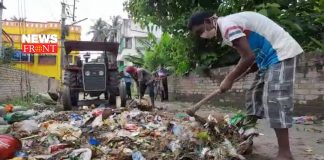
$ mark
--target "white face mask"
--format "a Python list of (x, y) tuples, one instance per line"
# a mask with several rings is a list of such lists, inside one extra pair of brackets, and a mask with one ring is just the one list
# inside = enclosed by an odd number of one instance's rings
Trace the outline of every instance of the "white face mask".
[(217, 30), (218, 24), (217, 26), (217, 21), (213, 19), (212, 21), (214, 28), (208, 31), (205, 26), (205, 31), (199, 36), (202, 38), (207, 39), (211, 39), (217, 36)]

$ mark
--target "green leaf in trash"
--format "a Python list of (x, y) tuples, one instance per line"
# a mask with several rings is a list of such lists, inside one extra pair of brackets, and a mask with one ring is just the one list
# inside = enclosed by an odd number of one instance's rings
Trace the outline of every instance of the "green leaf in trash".
[(238, 113), (232, 117), (229, 122), (231, 125), (236, 126), (239, 122), (243, 121), (246, 117), (246, 115), (242, 113)]
[(205, 142), (207, 142), (209, 139), (210, 138), (207, 131), (203, 131), (198, 133), (197, 134), (197, 138), (202, 141)]

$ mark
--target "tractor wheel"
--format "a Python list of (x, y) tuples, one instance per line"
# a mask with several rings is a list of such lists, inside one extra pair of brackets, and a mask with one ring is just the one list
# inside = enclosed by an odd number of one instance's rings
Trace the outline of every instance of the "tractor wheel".
[(127, 96), (126, 89), (126, 85), (124, 80), (121, 80), (119, 86), (119, 94), (121, 102), (121, 107), (126, 107)]
[(70, 70), (65, 70), (64, 73), (64, 85), (66, 85), (70, 87), (75, 87), (77, 86), (77, 82), (78, 76), (77, 72), (69, 71)]
[(63, 106), (65, 111), (71, 110), (72, 109), (72, 105), (70, 92), (70, 88), (68, 86), (64, 86), (62, 94), (62, 100)]
[(78, 75), (77, 72), (73, 72), (68, 70), (65, 70), (64, 73), (64, 86), (62, 96), (62, 101), (64, 109), (65, 110), (71, 110), (73, 106), (77, 106), (77, 105), (79, 98), (79, 92), (77, 92), (70, 89), (77, 86), (78, 82), (77, 84), (78, 77), (77, 79)]
[(77, 105), (79, 98), (79, 93), (71, 90), (70, 87), (66, 86), (64, 86), (62, 96), (62, 101), (64, 109), (64, 110), (69, 111), (67, 110), (72, 110), (72, 108), (73, 106), (77, 106), (78, 104)]

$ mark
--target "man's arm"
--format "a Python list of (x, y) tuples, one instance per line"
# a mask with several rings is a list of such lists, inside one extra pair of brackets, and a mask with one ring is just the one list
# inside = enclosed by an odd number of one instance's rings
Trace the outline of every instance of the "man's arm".
[(253, 73), (259, 70), (259, 69), (256, 63), (255, 63), (249, 68), (248, 73), (248, 74), (251, 73)]
[(234, 69), (228, 74), (222, 82), (220, 88), (220, 92), (224, 92), (230, 89), (235, 80), (239, 77), (252, 66), (255, 60), (255, 57), (252, 51), (249, 46), (248, 42), (245, 36), (243, 36), (232, 41), (233, 45), (233, 47), (237, 50), (241, 57), (238, 63)]

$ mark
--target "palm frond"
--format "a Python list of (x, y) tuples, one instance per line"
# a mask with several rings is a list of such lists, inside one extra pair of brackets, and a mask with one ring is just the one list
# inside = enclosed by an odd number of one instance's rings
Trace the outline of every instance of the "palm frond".
[(125, 61), (126, 60), (132, 63), (136, 66), (138, 67), (142, 67), (144, 65), (144, 61), (143, 57), (140, 57), (128, 55), (128, 56), (125, 57)]

